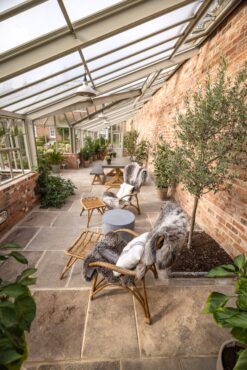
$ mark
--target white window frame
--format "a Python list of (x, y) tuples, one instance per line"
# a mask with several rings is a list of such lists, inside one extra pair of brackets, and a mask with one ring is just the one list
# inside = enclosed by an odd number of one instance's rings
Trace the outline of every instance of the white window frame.
[(50, 129), (50, 138), (56, 138), (56, 130), (54, 126), (51, 126)]

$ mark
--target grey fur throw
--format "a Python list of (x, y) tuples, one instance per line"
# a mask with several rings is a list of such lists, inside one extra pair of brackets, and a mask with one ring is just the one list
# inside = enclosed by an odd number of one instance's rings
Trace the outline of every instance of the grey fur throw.
[(107, 262), (115, 265), (123, 249), (126, 245), (126, 242), (119, 238), (117, 234), (113, 232), (109, 232), (98, 242), (95, 245), (85, 258), (83, 266), (83, 274), (86, 281), (91, 281), (94, 275), (97, 271), (103, 275), (108, 281), (113, 283), (120, 281), (124, 284), (130, 284), (134, 278), (124, 276), (116, 277), (114, 276), (112, 271), (103, 267), (91, 267), (88, 265), (92, 262), (96, 262), (98, 261)]
[[(159, 269), (167, 269), (171, 267), (177, 257), (178, 257), (185, 240), (187, 232), (187, 219), (182, 209), (174, 202), (170, 201), (167, 201), (163, 203), (159, 217), (156, 222), (153, 229), (149, 234), (145, 245), (143, 254), (140, 261), (137, 265), (135, 270), (137, 275), (137, 278), (140, 279), (145, 275), (146, 267), (156, 263)], [(84, 262), (84, 266), (83, 273), (86, 280), (91, 280), (97, 269), (89, 267), (90, 262), (100, 261), (109, 262), (115, 265), (126, 243), (120, 239), (116, 233), (110, 232), (103, 237), (94, 247), (92, 251), (87, 256)], [(129, 284), (133, 281), (131, 277), (122, 276), (118, 277), (114, 276), (112, 271), (102, 268), (97, 268), (98, 271), (101, 272), (106, 279), (111, 282), (116, 282), (120, 281), (125, 284)]]

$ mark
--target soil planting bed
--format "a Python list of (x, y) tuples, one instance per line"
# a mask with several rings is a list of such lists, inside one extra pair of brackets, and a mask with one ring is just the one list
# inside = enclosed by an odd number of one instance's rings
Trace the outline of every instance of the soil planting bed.
[(184, 245), (179, 256), (175, 262), (172, 267), (172, 272), (207, 272), (212, 268), (223, 264), (232, 263), (232, 260), (228, 254), (221, 248), (217, 242), (204, 232), (194, 232), (192, 239), (192, 246), (189, 250), (187, 247), (187, 240)]

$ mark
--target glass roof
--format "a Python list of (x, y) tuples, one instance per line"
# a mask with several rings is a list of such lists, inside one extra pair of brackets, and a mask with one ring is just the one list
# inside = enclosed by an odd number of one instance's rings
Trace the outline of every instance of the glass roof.
[[(207, 36), (200, 31), (205, 32), (213, 22), (217, 20), (218, 14), (236, 0), (223, 0), (219, 6), (217, 0), (211, 0), (206, 7), (203, 0), (195, 0), (184, 6), (174, 5), (173, 10), (168, 12), (162, 9), (167, 7), (167, 2), (158, 2), (160, 11), (154, 10), (152, 15), (152, 4), (156, 2), (149, 1), (148, 13), (142, 18), (142, 6), (146, 6), (146, 1), (108, 0), (63, 0), (67, 15), (63, 13), (57, 0), (47, 0), (35, 5), (33, 1), (27, 2), (25, 10), (18, 8), (25, 0), (0, 0), (0, 13), (11, 9), (9, 17), (0, 22), (0, 31), (2, 35), (9, 35), (0, 39), (0, 53), (4, 53), (3, 64), (8, 58), (13, 59), (25, 54), (25, 50), (37, 51), (39, 59), (34, 61), (26, 59), (23, 67), (16, 62), (17, 73), (12, 73), (11, 78), (7, 79), (5, 75), (0, 84), (0, 109), (25, 114), (34, 111), (41, 111), (45, 106), (55, 110), (55, 104), (63, 101), (66, 107), (66, 99), (74, 95), (78, 86), (82, 83), (85, 70), (87, 74), (87, 79), (92, 81), (100, 93), (97, 97), (107, 96), (139, 89), (147, 82), (144, 100), (138, 103), (138, 107), (142, 106), (169, 77), (178, 66), (175, 59), (177, 55), (187, 53), (183, 60), (188, 59), (192, 52)], [(128, 27), (127, 20), (124, 28), (111, 21), (113, 14), (121, 14), (121, 9), (127, 8), (131, 12), (132, 3), (140, 8), (140, 14), (137, 14), (137, 21), (132, 23), (137, 25)], [(83, 30), (90, 22), (94, 23), (103, 16), (105, 27), (101, 28), (98, 36), (91, 40), (84, 46)], [(67, 48), (49, 56), (49, 43), (56, 37), (60, 38), (67, 37), (65, 44)], [(78, 46), (68, 46), (71, 25), (75, 27), (72, 39), (77, 38)], [(47, 57), (38, 51), (41, 44), (45, 52), (47, 47)], [(204, 5), (206, 10), (199, 17), (198, 12)], [(170, 67), (164, 68), (168, 59)], [(110, 7), (117, 5), (112, 12)], [(134, 102), (136, 98), (132, 98), (129, 102)], [(212, 11), (213, 17), (209, 16)], [(25, 44), (31, 42), (30, 46)], [(96, 12), (97, 16), (93, 17)]]
[[(0, 25), (0, 34), (7, 34), (9, 37), (0, 37), (0, 54), (6, 51), (19, 46), (43, 35), (50, 32), (62, 27), (66, 26), (66, 22), (61, 11), (59, 6), (56, 0), (50, 0), (31, 8), (8, 19), (1, 22)], [(52, 16), (47, 16), (48, 14), (52, 14)]]

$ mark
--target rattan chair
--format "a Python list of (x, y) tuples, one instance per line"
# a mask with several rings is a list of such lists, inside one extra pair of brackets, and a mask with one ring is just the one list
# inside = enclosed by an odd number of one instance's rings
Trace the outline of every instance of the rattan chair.
[[(95, 271), (90, 295), (90, 299), (93, 300), (96, 295), (105, 288), (112, 285), (117, 285), (125, 290), (129, 291), (137, 300), (140, 304), (144, 312), (146, 323), (151, 324), (151, 320), (146, 289), (145, 280), (145, 276), (148, 271), (151, 270), (156, 280), (158, 276), (155, 264), (146, 267), (144, 275), (140, 282), (141, 286), (137, 286), (137, 280), (136, 271), (122, 268), (107, 262), (97, 261), (89, 264), (89, 266), (95, 268)], [(87, 254), (95, 244), (97, 242), (105, 235), (100, 233), (89, 230), (85, 230), (69, 249), (65, 253), (69, 258), (69, 259), (61, 275), (60, 279), (62, 279), (66, 273), (78, 259), (84, 259)], [(133, 278), (131, 284), (126, 285), (119, 280), (119, 281), (115, 283), (109, 282), (105, 277), (99, 278), (100, 268), (103, 268), (118, 272), (122, 275), (128, 276)], [(115, 233), (124, 232), (136, 237), (140, 234), (128, 229), (119, 229), (114, 231)]]

